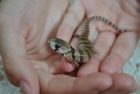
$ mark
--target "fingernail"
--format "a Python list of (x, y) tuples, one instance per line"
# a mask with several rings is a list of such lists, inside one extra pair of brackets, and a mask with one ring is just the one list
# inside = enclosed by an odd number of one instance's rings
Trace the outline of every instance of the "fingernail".
[(68, 62), (64, 59), (62, 59), (62, 66), (66, 72), (70, 72), (74, 70), (74, 66)]
[(69, 72), (70, 72), (74, 70), (74, 66), (71, 64), (67, 63), (67, 66), (65, 66), (68, 73)]
[(31, 88), (30, 87), (25, 81), (21, 81), (20, 85), (21, 91), (22, 94), (33, 94), (31, 92)]

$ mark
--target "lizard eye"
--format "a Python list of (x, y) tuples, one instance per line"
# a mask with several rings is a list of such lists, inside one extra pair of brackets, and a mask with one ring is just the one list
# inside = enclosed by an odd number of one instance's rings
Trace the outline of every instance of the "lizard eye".
[(55, 44), (55, 51), (58, 51), (61, 46), (57, 44)]
[(56, 48), (60, 48), (60, 45), (56, 44), (55, 47)]

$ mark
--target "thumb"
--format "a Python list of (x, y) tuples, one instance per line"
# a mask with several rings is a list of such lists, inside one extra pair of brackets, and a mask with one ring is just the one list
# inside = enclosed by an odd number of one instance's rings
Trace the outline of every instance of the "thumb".
[(39, 94), (39, 81), (37, 76), (32, 66), (31, 65), (30, 61), (27, 59), (26, 52), (24, 48), (24, 42), (22, 41), (23, 39), (19, 34), (18, 32), (12, 32), (12, 30), (11, 29), (9, 33), (8, 31), (10, 30), (5, 30), (5, 32), (0, 32), (0, 53), (1, 53), (4, 64), (4, 67), (8, 77), (12, 84), (16, 85), (17, 86), (21, 86), (21, 90), (23, 93), (24, 94)]

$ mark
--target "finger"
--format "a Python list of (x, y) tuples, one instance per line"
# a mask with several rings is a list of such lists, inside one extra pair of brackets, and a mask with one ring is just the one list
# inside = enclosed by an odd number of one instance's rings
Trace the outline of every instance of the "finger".
[(65, 72), (71, 72), (77, 67), (75, 66), (69, 62), (64, 58), (62, 58), (61, 63), (62, 67)]
[(74, 31), (79, 24), (82, 20), (84, 16), (84, 12), (85, 12), (83, 7), (80, 1), (81, 0), (75, 0), (68, 10), (64, 17), (64, 19), (63, 19), (57, 34), (57, 37), (62, 39), (68, 42), (69, 42), (71, 38)]
[(135, 91), (136, 91), (137, 86), (135, 81), (133, 77), (127, 74), (125, 74), (119, 73), (121, 74), (117, 73), (112, 75), (113, 80), (113, 84), (112, 87), (104, 91), (99, 93), (100, 94), (129, 94)]
[[(23, 38), (20, 33), (21, 32), (16, 32), (15, 28), (9, 28), (10, 26), (6, 24), (7, 27), (6, 28), (2, 28), (2, 31), (0, 35), (0, 52), (2, 56), (4, 63), (4, 67), (6, 71), (8, 77), (11, 82), (16, 85), (21, 86), (22, 90), (25, 94), (38, 94), (39, 92), (39, 85), (38, 78), (31, 65), (27, 58), (24, 47), (23, 43)], [(10, 23), (9, 21), (8, 23)]]
[[(83, 21), (81, 25), (80, 23), (80, 26), (79, 26), (77, 31), (75, 33), (70, 43), (70, 45), (76, 49), (77, 49), (78, 44), (77, 46), (77, 44), (79, 40), (79, 38), (75, 36), (79, 36), (84, 32), (85, 28), (84, 30), (84, 25), (85, 25)], [(62, 59), (62, 63), (63, 69), (67, 72), (72, 72), (76, 67), (77, 66), (69, 62), (65, 59)]]
[(120, 72), (123, 66), (129, 59), (132, 55), (137, 43), (137, 36), (136, 32), (128, 32), (121, 34), (118, 38), (112, 49), (110, 53), (103, 62), (101, 66), (101, 71), (104, 72), (111, 74), (116, 72)]
[[(79, 24), (82, 20), (84, 16), (84, 12), (85, 12), (83, 7), (80, 1), (78, 0), (74, 1), (73, 3), (68, 10), (64, 17), (64, 19), (63, 19), (57, 34), (57, 37), (62, 39), (68, 42), (70, 42), (70, 41), (75, 30)], [(65, 71), (69, 71), (73, 70), (73, 68), (69, 63), (69, 62), (63, 59), (61, 65), (62, 63), (62, 66)], [(67, 67), (68, 66), (70, 67)]]
[(110, 32), (104, 31), (102, 31), (98, 36), (96, 40), (94, 45), (93, 46), (93, 47), (97, 52), (99, 55), (94, 55), (89, 62), (82, 67), (79, 72), (78, 75), (81, 76), (87, 75), (95, 72), (99, 71), (99, 66), (101, 63), (101, 62), (106, 56), (109, 52), (109, 51), (112, 46), (115, 39), (115, 34)]
[[(40, 78), (41, 88), (41, 93), (44, 94), (48, 93), (53, 94), (91, 94), (92, 91), (94, 93), (92, 94), (96, 94), (100, 91), (102, 91), (110, 87), (112, 83), (111, 80), (110, 76), (104, 75), (106, 74), (99, 73), (87, 76), (87, 77), (80, 78), (72, 77), (64, 75), (59, 75), (55, 76), (53, 75), (52, 77), (52, 75), (40, 70), (37, 70), (38, 74)], [(84, 87), (87, 86), (89, 87)]]

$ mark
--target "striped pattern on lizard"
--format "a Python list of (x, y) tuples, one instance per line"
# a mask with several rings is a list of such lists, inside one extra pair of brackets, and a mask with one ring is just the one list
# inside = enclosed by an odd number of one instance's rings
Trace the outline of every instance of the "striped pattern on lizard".
[(110, 21), (104, 17), (100, 16), (93, 16), (88, 19), (87, 20), (85, 23), (85, 30), (83, 34), (79, 37), (79, 43), (77, 49), (75, 49), (68, 43), (61, 39), (57, 38), (51, 39), (48, 41), (49, 45), (54, 51), (63, 56), (69, 61), (73, 63), (78, 67), (76, 68), (79, 68), (81, 64), (85, 63), (89, 61), (93, 55), (97, 54), (96, 50), (93, 48), (93, 44), (91, 42), (88, 38), (89, 32), (89, 26), (90, 22), (96, 21), (100, 21), (106, 25), (108, 25), (112, 27), (112, 28), (118, 32), (124, 32), (124, 30), (122, 30)]

